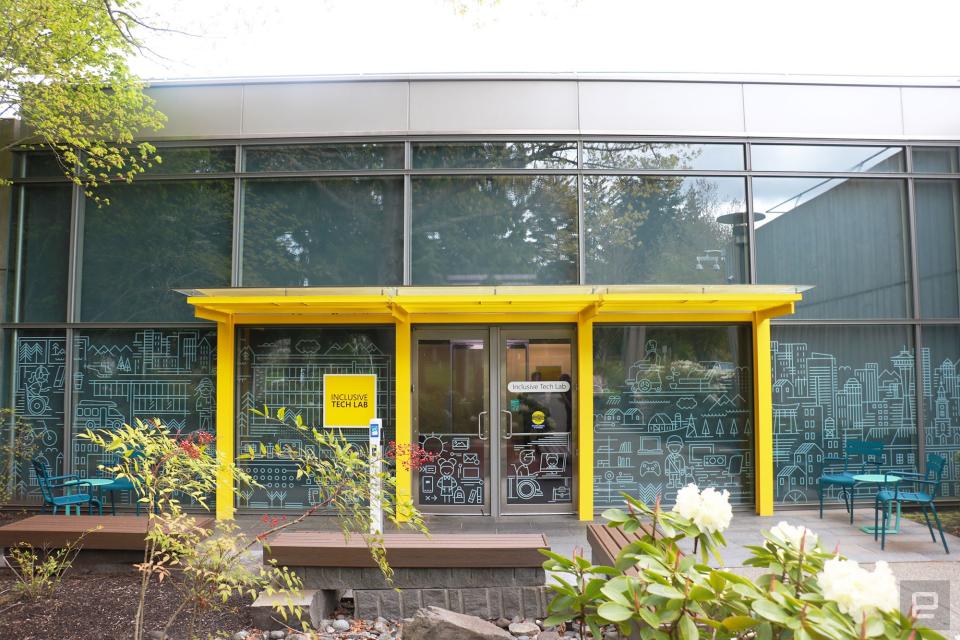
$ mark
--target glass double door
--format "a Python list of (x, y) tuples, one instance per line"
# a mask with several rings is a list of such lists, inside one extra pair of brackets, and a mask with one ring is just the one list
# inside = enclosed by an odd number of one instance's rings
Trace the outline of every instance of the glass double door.
[(418, 443), (429, 454), (414, 476), (418, 506), (425, 512), (460, 514), (495, 515), (574, 512), (575, 486), (573, 474), (576, 425), (575, 335), (573, 327), (543, 329), (507, 326), (451, 329), (413, 329), (413, 421)]

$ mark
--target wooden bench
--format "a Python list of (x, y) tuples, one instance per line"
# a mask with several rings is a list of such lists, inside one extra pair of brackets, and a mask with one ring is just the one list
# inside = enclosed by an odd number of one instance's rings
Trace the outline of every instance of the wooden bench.
[[(385, 534), (383, 538), (389, 564), (394, 568), (497, 568), (540, 567), (546, 558), (537, 549), (549, 548), (546, 537), (541, 534), (436, 534), (429, 536), (414, 534)], [(321, 567), (376, 567), (364, 540), (358, 535), (353, 535), (346, 541), (342, 533), (314, 532), (282, 532), (270, 541), (268, 550), (264, 550), (264, 562), (276, 561), (279, 565)]]
[[(647, 535), (651, 535), (653, 531), (652, 525), (643, 522), (640, 529), (632, 533), (627, 533), (618, 527), (610, 527), (600, 524), (591, 524), (587, 526), (587, 539), (591, 549), (591, 560), (593, 564), (611, 566), (615, 564), (617, 556), (623, 548)], [(629, 569), (626, 573), (630, 575), (636, 574), (636, 569)]]
[(485, 618), (543, 618), (550, 598), (542, 565), (546, 558), (537, 550), (550, 547), (544, 534), (438, 534), (427, 536), (416, 534), (388, 533), (383, 536), (387, 560), (393, 570), (392, 580), (388, 583), (374, 562), (362, 537), (354, 534), (347, 541), (341, 532), (281, 532), (264, 548), (263, 561), (289, 567), (302, 578), (304, 588), (316, 593), (311, 611), (321, 617), (328, 617), (343, 590), (349, 589), (353, 592), (356, 617), (364, 618), (402, 618), (411, 616), (422, 607), (435, 606)]
[[(82, 550), (119, 551), (143, 551), (150, 519), (146, 517), (128, 516), (93, 516), (37, 515), (0, 527), (0, 548), (12, 547), (24, 541), (38, 548), (62, 548), (75, 541), (84, 533), (88, 532), (81, 544)], [(196, 518), (198, 526), (212, 531), (214, 519), (208, 516)]]

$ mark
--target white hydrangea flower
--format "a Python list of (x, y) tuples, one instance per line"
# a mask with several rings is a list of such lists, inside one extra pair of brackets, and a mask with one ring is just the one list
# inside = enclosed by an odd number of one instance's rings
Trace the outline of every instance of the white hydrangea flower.
[(890, 611), (898, 608), (899, 600), (895, 579), (887, 563), (883, 561), (877, 562), (873, 572), (862, 569), (856, 561), (837, 558), (826, 561), (823, 572), (817, 578), (826, 599), (836, 602), (840, 611), (849, 615), (856, 621), (862, 620), (864, 615), (877, 611)]
[(700, 508), (701, 502), (700, 493), (697, 485), (691, 483), (679, 490), (672, 511), (689, 520), (693, 520)]
[(679, 490), (672, 511), (693, 522), (702, 530), (711, 533), (726, 530), (732, 521), (732, 508), (729, 502), (729, 491), (719, 492), (712, 488), (705, 489), (701, 492), (696, 485), (691, 483)]
[(770, 535), (781, 542), (799, 550), (802, 538), (805, 551), (813, 548), (817, 545), (818, 539), (817, 535), (812, 531), (801, 526), (792, 526), (783, 520), (774, 527), (770, 529)]
[(711, 533), (723, 531), (728, 528), (732, 520), (733, 513), (729, 500), (730, 493), (726, 490), (719, 492), (712, 488), (706, 488), (700, 494), (701, 503), (700, 508), (693, 519), (700, 529)]

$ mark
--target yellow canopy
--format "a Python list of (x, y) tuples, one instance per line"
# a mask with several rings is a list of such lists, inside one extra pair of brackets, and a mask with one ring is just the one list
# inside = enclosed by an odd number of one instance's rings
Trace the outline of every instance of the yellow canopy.
[(577, 320), (585, 314), (600, 320), (605, 317), (632, 315), (690, 315), (693, 321), (699, 316), (751, 319), (755, 313), (770, 317), (792, 314), (794, 305), (809, 287), (790, 285), (637, 285), (633, 286), (522, 286), (476, 287), (256, 288), (231, 288), (183, 290), (198, 317), (219, 322), (232, 321), (236, 323), (263, 322), (281, 318), (320, 322), (343, 316), (362, 316), (381, 321), (428, 319), (434, 321), (450, 316), (468, 314), (524, 316), (523, 321)]

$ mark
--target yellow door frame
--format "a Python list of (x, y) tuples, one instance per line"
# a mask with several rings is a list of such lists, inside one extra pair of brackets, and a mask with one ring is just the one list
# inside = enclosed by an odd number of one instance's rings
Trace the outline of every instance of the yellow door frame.
[[(411, 327), (415, 324), (540, 324), (565, 323), (577, 325), (578, 408), (578, 515), (581, 520), (594, 519), (593, 473), (594, 435), (593, 392), (593, 331), (595, 323), (678, 324), (748, 323), (752, 326), (754, 368), (756, 513), (772, 515), (774, 490), (772, 397), (770, 350), (770, 318), (793, 313), (794, 304), (801, 299), (801, 287), (733, 285), (713, 287), (549, 287), (338, 289), (268, 290), (219, 289), (188, 292), (197, 317), (217, 322), (217, 378), (216, 445), (218, 458), (225, 463), (218, 475), (216, 513), (218, 520), (234, 517), (233, 478), (229, 466), (235, 461), (235, 330), (238, 325), (275, 325), (392, 324), (395, 328), (395, 372), (396, 440), (402, 453), (412, 442)], [(412, 499), (412, 474), (407, 460), (399, 457), (397, 467), (397, 499), (402, 503)]]

